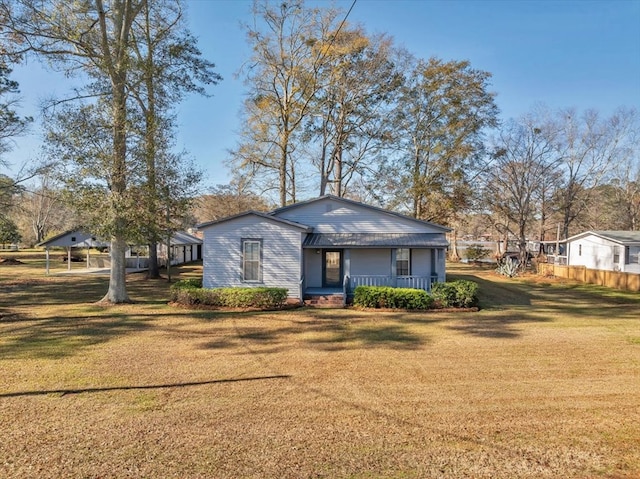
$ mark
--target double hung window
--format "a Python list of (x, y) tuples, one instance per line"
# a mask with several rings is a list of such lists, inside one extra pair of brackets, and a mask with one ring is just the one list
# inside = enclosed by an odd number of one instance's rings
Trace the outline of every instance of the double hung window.
[(396, 276), (410, 276), (410, 249), (405, 248), (401, 248), (396, 250)]
[(262, 260), (262, 240), (258, 239), (242, 239), (242, 257), (243, 265), (242, 263), (243, 281), (248, 282), (259, 282), (263, 279), (261, 278)]

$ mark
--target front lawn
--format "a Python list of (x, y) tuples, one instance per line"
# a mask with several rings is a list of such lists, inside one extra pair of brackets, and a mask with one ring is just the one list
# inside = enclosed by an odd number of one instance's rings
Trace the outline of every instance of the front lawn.
[[(21, 477), (342, 478), (550, 478), (637, 477), (640, 473), (640, 295), (552, 282), (545, 284), (530, 279), (506, 280), (488, 271), (458, 265), (448, 279), (471, 279), (480, 283), (480, 311), (471, 313), (409, 313), (300, 309), (269, 313), (194, 311), (167, 306), (168, 288), (166, 281), (147, 281), (140, 275), (130, 275), (129, 290), (136, 304), (108, 307), (92, 304), (106, 292), (107, 277), (43, 276), (43, 271), (26, 264), (0, 267), (0, 477)], [(188, 266), (173, 271), (175, 279), (198, 276), (198, 267)]]

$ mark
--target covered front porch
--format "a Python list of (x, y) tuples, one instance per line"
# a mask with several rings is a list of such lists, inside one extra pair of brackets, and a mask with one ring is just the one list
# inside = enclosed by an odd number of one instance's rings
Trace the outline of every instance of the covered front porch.
[(423, 233), (412, 234), (309, 234), (303, 244), (303, 258), (301, 288), (304, 297), (342, 294), (346, 303), (347, 297), (352, 296), (357, 286), (384, 286), (422, 289), (430, 292), (432, 283), (445, 281), (445, 250), (447, 243), (435, 235)]

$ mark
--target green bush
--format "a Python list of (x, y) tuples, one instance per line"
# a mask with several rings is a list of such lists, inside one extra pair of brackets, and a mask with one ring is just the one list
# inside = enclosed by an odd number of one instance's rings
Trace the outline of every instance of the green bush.
[(457, 281), (442, 283), (435, 283), (431, 289), (431, 293), (434, 299), (439, 302), (442, 307), (471, 307), (477, 305), (477, 293), (479, 288), (476, 282), (465, 280), (457, 280)]
[(170, 289), (170, 301), (183, 304), (198, 304), (201, 302), (198, 294), (201, 287), (201, 281), (197, 279), (188, 279), (179, 281), (173, 284)]
[(484, 258), (488, 256), (491, 252), (490, 250), (485, 248), (481, 245), (477, 244), (472, 244), (467, 247), (465, 253), (466, 258), (470, 261), (479, 261)]
[(274, 288), (260, 287), (250, 288), (246, 287), (228, 288), (213, 288), (209, 289), (201, 287), (201, 282), (197, 280), (185, 280), (175, 283), (170, 289), (170, 298), (172, 302), (188, 305), (200, 304), (219, 307), (242, 308), (279, 309), (285, 304), (287, 297), (287, 290), (283, 288)]
[(478, 301), (477, 294), (479, 287), (477, 283), (473, 281), (465, 280), (458, 280), (453, 282), (456, 288), (457, 293), (456, 298), (456, 302), (458, 307), (471, 307), (476, 306)]
[(431, 288), (431, 293), (434, 299), (439, 302), (442, 307), (454, 307), (456, 302), (457, 294), (457, 289), (452, 282), (446, 282), (442, 283), (434, 283)]
[(355, 288), (354, 297), (354, 306), (373, 308), (414, 309), (429, 309), (433, 303), (433, 298), (424, 290), (408, 288), (400, 288), (369, 286), (359, 286)]
[(192, 278), (178, 281), (171, 286), (171, 290), (177, 289), (202, 288), (202, 282), (200, 279)]

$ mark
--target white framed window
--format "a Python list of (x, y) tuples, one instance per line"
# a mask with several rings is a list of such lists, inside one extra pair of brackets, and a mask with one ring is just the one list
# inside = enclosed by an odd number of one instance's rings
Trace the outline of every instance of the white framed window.
[(245, 282), (262, 282), (262, 239), (242, 239), (242, 280)]
[(404, 248), (400, 248), (396, 250), (396, 276), (410, 276), (410, 249)]
[(616, 264), (620, 263), (620, 247), (616, 246), (614, 246), (613, 249), (613, 260), (614, 264)]

